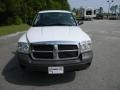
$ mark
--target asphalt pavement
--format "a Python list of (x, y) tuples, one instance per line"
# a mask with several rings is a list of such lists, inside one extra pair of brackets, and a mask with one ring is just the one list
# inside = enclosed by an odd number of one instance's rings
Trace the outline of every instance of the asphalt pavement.
[(119, 21), (115, 20), (116, 21), (109, 20), (111, 21), (105, 20), (94, 20), (92, 21), (85, 21), (83, 25), (81, 25), (81, 27), (85, 32), (89, 34), (93, 41), (93, 46), (94, 56), (92, 64), (87, 70), (78, 71), (76, 72), (66, 73), (63, 75), (49, 75), (38, 72), (27, 73), (21, 70), (21, 68), (19, 67), (17, 59), (15, 55), (17, 46), (17, 41), (21, 35), (21, 34), (8, 37), (0, 37), (0, 90), (120, 90), (120, 19)]

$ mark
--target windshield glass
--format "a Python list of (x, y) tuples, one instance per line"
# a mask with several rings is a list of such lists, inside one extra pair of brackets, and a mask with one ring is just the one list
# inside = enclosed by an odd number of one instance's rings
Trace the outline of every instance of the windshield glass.
[(33, 26), (76, 26), (76, 23), (74, 19), (72, 14), (70, 13), (64, 13), (56, 12), (54, 13), (42, 13), (38, 14), (38, 15), (35, 20), (33, 24)]

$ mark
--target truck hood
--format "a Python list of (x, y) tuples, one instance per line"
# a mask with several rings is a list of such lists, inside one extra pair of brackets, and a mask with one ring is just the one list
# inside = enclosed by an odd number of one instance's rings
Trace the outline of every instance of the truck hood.
[(27, 36), (27, 40), (31, 43), (45, 42), (48, 41), (73, 41), (80, 42), (88, 40), (90, 40), (89, 36), (84, 32), (82, 31), (80, 27), (76, 26), (50, 26), (46, 27), (32, 27), (28, 30), (26, 34)]

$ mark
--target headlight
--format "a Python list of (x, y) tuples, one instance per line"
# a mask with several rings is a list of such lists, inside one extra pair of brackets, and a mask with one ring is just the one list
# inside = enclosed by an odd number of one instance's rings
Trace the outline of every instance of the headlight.
[(84, 52), (91, 51), (92, 49), (92, 45), (91, 41), (85, 41), (81, 43), (80, 42), (81, 50), (82, 54)]
[(18, 52), (25, 53), (29, 53), (29, 44), (27, 43), (19, 42), (18, 45)]

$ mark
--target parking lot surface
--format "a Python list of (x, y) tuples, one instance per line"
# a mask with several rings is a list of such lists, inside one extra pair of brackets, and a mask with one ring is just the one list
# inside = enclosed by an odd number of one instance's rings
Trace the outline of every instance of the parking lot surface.
[(78, 71), (76, 72), (66, 73), (63, 75), (51, 75), (43, 74), (39, 72), (27, 73), (21, 70), (18, 64), (17, 58), (16, 58), (15, 54), (17, 45), (17, 41), (21, 34), (16, 36), (12, 36), (7, 38), (0, 38), (0, 90), (120, 90), (120, 21), (115, 20), (115, 21), (109, 20), (111, 21), (105, 20), (95, 20), (91, 21), (85, 21), (83, 25), (81, 25), (81, 27), (85, 32), (89, 34), (93, 41), (93, 46), (94, 56), (92, 64), (87, 70)]

